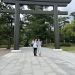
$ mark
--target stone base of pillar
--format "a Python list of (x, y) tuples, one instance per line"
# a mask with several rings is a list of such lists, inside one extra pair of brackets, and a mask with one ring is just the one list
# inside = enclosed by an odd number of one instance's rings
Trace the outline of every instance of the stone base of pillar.
[(62, 51), (64, 49), (53, 49), (53, 51)]
[(21, 52), (21, 50), (12, 50), (10, 51), (15, 53), (16, 52)]

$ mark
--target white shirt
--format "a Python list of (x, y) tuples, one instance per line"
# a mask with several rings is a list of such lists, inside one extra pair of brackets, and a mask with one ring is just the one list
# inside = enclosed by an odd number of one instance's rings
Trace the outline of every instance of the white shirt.
[(41, 47), (42, 42), (41, 41), (37, 41), (38, 47)]
[(34, 41), (33, 46), (33, 48), (37, 48), (37, 46), (38, 46), (36, 41)]

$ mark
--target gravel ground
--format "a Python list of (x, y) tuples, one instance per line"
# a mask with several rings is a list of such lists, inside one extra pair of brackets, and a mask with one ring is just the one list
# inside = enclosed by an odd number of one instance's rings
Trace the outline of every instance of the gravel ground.
[(0, 48), (0, 56), (2, 56), (10, 52), (12, 50), (9, 50), (5, 48)]

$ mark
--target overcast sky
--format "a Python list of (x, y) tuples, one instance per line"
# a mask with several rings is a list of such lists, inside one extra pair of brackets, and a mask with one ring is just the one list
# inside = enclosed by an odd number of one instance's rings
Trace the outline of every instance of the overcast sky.
[[(60, 7), (57, 9), (64, 11), (68, 11), (69, 15), (71, 12), (75, 12), (75, 0), (72, 0), (70, 4), (69, 4), (65, 7)], [(46, 10), (51, 10), (53, 8), (50, 7)]]
[(72, 0), (70, 4), (68, 4), (68, 6), (63, 8), (59, 8), (65, 11), (68, 11), (70, 15), (71, 12), (75, 12), (75, 0)]

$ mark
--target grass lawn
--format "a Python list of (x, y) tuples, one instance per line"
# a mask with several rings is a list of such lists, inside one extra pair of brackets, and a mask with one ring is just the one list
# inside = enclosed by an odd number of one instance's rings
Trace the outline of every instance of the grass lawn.
[(68, 51), (75, 52), (75, 46), (70, 46), (72, 47), (61, 47), (64, 51)]
[[(65, 50), (63, 51), (75, 52), (75, 45), (73, 45), (69, 47), (63, 46), (61, 46), (61, 49)], [(50, 48), (55, 48), (53, 44), (48, 44), (47, 47)]]

